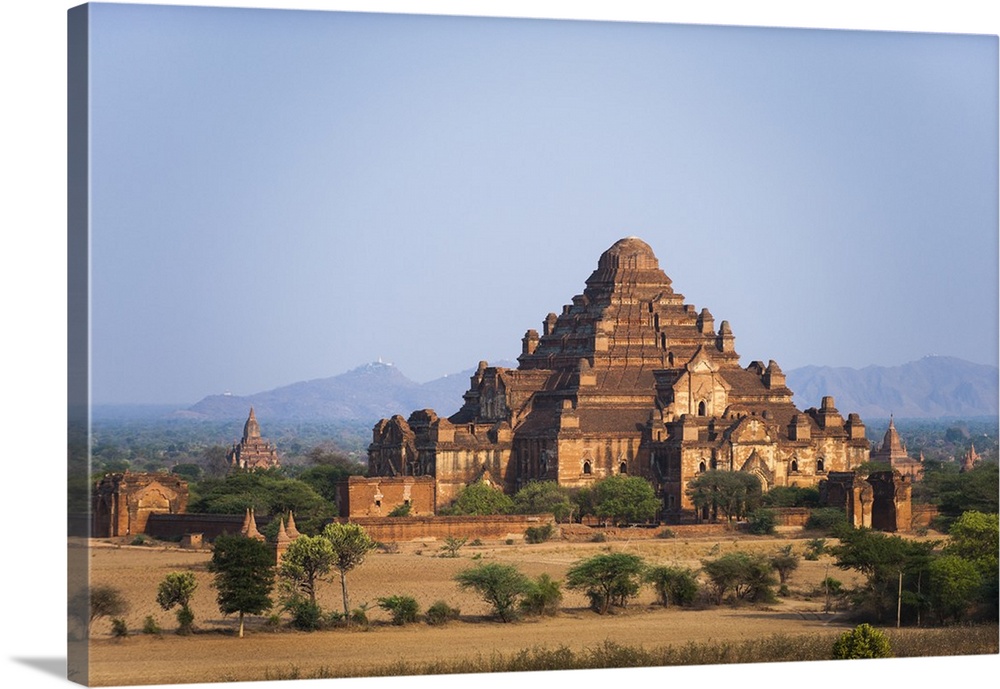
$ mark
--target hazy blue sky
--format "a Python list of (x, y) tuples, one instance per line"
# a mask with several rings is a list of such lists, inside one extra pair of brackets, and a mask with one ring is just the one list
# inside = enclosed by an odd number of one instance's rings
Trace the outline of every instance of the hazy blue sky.
[(678, 292), (732, 325), (743, 361), (775, 359), (786, 370), (805, 365), (895, 365), (933, 353), (998, 363), (997, 38), (987, 36), (414, 16), (95, 4), (92, 8), (92, 386), (94, 402), (189, 402), (227, 390), (243, 395), (306, 379), (331, 376), (380, 357), (420, 382), (491, 360), (517, 358), (522, 334), (581, 291), (601, 252), (622, 236), (638, 235), (651, 245)]

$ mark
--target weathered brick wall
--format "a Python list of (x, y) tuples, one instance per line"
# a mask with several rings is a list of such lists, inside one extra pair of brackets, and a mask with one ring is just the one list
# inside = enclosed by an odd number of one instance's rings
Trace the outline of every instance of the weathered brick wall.
[[(351, 522), (361, 525), (374, 540), (383, 542), (406, 541), (423, 538), (485, 538), (494, 539), (505, 538), (509, 534), (523, 534), (527, 528), (555, 522), (552, 515), (497, 515), (487, 516), (395, 517), (362, 517), (351, 519)], [(349, 521), (341, 517), (338, 521), (342, 522)]]
[(337, 484), (338, 508), (340, 517), (360, 518), (365, 517), (385, 517), (394, 509), (404, 504), (410, 504), (411, 516), (433, 516), (435, 512), (435, 492), (436, 488), (434, 478), (429, 476), (381, 477), (369, 477), (352, 476)]
[(923, 504), (911, 504), (911, 528), (914, 529), (928, 528), (933, 520), (938, 514), (938, 510), (936, 506)]
[(810, 509), (806, 508), (798, 508), (792, 507), (790, 508), (776, 508), (772, 509), (778, 526), (804, 526), (809, 517)]

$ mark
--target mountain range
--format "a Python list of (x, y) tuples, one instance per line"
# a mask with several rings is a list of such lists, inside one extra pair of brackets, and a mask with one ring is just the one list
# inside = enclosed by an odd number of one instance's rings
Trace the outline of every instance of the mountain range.
[[(787, 385), (795, 392), (794, 401), (799, 408), (819, 407), (823, 396), (833, 396), (840, 413), (858, 412), (863, 418), (935, 418), (997, 415), (1000, 372), (997, 367), (972, 363), (952, 357), (929, 356), (913, 362), (893, 367), (871, 366), (860, 369), (840, 367), (808, 366), (786, 372)], [(459, 409), (475, 369), (470, 369), (421, 384), (413, 381), (390, 363), (369, 363), (337, 376), (300, 382), (247, 396), (212, 395), (173, 415), (181, 417), (222, 420), (244, 419), (251, 405), (259, 418), (310, 421), (375, 421), (397, 414), (407, 416), (415, 409), (432, 408), (441, 416), (449, 416)], [(514, 362), (496, 362), (501, 366), (516, 366)]]

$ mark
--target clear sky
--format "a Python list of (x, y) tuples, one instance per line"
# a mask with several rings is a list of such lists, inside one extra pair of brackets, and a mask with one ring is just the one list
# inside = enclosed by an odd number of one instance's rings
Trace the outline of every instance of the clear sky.
[(93, 402), (192, 402), (213, 393), (249, 394), (301, 380), (335, 375), (381, 357), (420, 382), (471, 367), (481, 360), (516, 359), (524, 332), (580, 293), (601, 252), (627, 234), (644, 238), (687, 301), (731, 322), (742, 361), (775, 359), (786, 370), (809, 364), (859, 367), (902, 364), (932, 353), (998, 363), (997, 40), (995, 36), (758, 28), (96, 4), (91, 10)]

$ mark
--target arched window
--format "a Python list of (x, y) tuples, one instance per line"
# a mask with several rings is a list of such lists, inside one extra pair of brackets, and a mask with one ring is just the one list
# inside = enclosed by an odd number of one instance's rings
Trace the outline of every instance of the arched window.
[(797, 473), (799, 469), (798, 470), (798, 465), (796, 460), (792, 460), (790, 467), (790, 468), (793, 473)]
[(818, 459), (816, 463), (816, 468), (817, 472), (824, 472), (824, 460), (822, 459)]
[(704, 473), (706, 470), (706, 464), (703, 460), (699, 465), (699, 473)]
[(697, 415), (702, 417), (706, 415), (706, 405), (705, 401), (701, 401), (698, 405), (698, 411)]
[(583, 465), (583, 472), (585, 475), (589, 475), (592, 473), (591, 464), (589, 461), (585, 461)]
[(619, 468), (620, 474), (627, 474), (627, 463), (625, 462), (621, 462)]

